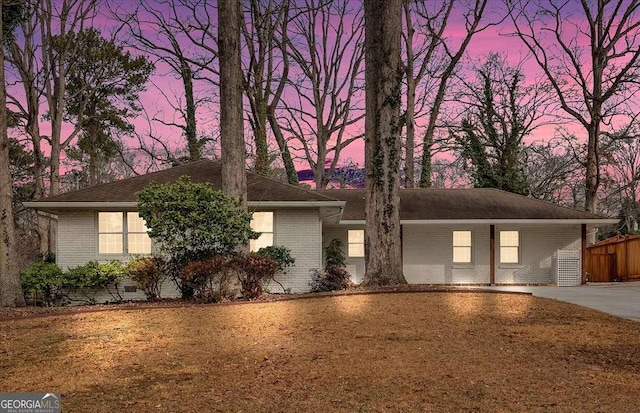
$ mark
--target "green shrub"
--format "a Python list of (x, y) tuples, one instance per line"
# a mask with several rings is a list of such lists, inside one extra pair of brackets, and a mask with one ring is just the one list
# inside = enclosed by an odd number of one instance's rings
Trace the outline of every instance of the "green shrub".
[(186, 265), (180, 272), (179, 277), (184, 290), (190, 290), (193, 292), (192, 296), (195, 300), (203, 302), (218, 302), (226, 298), (231, 298), (230, 288), (231, 280), (231, 276), (227, 268), (227, 260), (221, 256), (215, 256), (209, 259), (192, 262)]
[(279, 270), (282, 271), (289, 267), (293, 266), (295, 263), (295, 258), (291, 254), (291, 250), (283, 246), (269, 246), (261, 248), (257, 251), (257, 254), (270, 258), (274, 261), (279, 265)]
[[(291, 255), (291, 251), (287, 248), (283, 246), (270, 246), (261, 248), (257, 252), (258, 254), (273, 259), (279, 266), (278, 272), (286, 273), (286, 268), (293, 266), (295, 263), (295, 258)], [(269, 286), (270, 281), (273, 281), (278, 284), (284, 293), (289, 293), (290, 289), (284, 287), (284, 285), (277, 280), (274, 275), (271, 279), (265, 280), (263, 284), (264, 289), (267, 290)]]
[(241, 285), (241, 291), (243, 296), (247, 299), (255, 299), (262, 295), (264, 289), (263, 284), (273, 279), (274, 275), (279, 271), (279, 264), (271, 258), (255, 253), (239, 254), (230, 261), (230, 266), (236, 270), (238, 279)]
[(40, 299), (46, 306), (57, 305), (62, 301), (62, 290), (64, 282), (64, 273), (56, 263), (37, 262), (21, 274), (21, 282), (25, 297), (29, 297), (37, 302)]
[(325, 267), (324, 271), (314, 270), (310, 284), (312, 292), (332, 291), (345, 289), (349, 287), (351, 274), (346, 269), (346, 259), (343, 248), (342, 243), (339, 239), (333, 239), (325, 249)]
[(137, 193), (139, 213), (146, 223), (151, 238), (157, 241), (157, 245), (160, 252), (169, 256), (179, 268), (190, 262), (202, 260), (218, 255), (229, 257), (235, 253), (236, 247), (248, 244), (250, 239), (255, 239), (260, 235), (251, 229), (250, 224), (252, 217), (251, 213), (241, 209), (236, 201), (207, 184), (191, 182), (188, 176), (182, 176), (176, 182), (165, 184), (152, 183), (148, 187)]
[(93, 304), (96, 303), (96, 295), (102, 291), (107, 291), (114, 301), (122, 301), (118, 286), (124, 274), (125, 264), (119, 261), (114, 260), (106, 263), (99, 263), (95, 261), (88, 262), (87, 264), (69, 269), (65, 276), (64, 287), (70, 291), (77, 293), (83, 297), (80, 301)]
[(129, 276), (136, 284), (138, 288), (142, 290), (149, 301), (161, 299), (161, 286), (167, 277), (165, 268), (166, 264), (161, 258), (153, 256), (146, 256), (129, 261), (124, 269), (125, 275)]
[(51, 251), (47, 251), (47, 252), (41, 254), (41, 258), (44, 263), (55, 263), (56, 261), (56, 255), (55, 253)]
[(325, 268), (335, 267), (346, 268), (346, 259), (342, 243), (339, 239), (332, 239), (329, 244), (325, 249)]

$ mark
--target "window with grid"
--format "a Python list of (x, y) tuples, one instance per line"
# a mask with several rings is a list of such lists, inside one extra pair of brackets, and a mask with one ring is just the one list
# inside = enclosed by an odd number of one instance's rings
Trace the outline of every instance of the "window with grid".
[(258, 239), (250, 240), (250, 252), (256, 252), (261, 248), (273, 245), (274, 239), (274, 219), (273, 212), (255, 212), (252, 214), (251, 229), (261, 234)]
[(365, 243), (364, 230), (348, 230), (348, 257), (364, 257), (365, 254), (364, 241)]
[(453, 263), (471, 263), (472, 251), (472, 236), (471, 231), (453, 231)]
[(98, 212), (98, 254), (122, 254), (126, 252), (128, 254), (151, 254), (151, 240), (147, 232), (148, 231), (144, 221), (137, 212)]
[(519, 263), (519, 231), (500, 231), (500, 263)]

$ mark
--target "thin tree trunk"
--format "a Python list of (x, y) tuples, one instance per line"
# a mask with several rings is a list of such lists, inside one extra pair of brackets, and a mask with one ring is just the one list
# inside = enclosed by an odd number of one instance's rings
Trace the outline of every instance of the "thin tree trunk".
[(365, 254), (366, 268), (363, 284), (368, 285), (384, 285), (406, 283), (402, 270), (401, 247), (401, 232), (399, 214), (400, 201), (399, 194), (399, 170), (401, 154), (400, 134), (401, 130), (400, 115), (402, 69), (400, 63), (400, 48), (402, 0), (365, 0), (365, 85), (366, 99), (365, 148), (366, 185), (365, 208), (366, 219), (365, 240)]
[(196, 107), (193, 86), (192, 72), (187, 61), (184, 59), (180, 59), (180, 74), (182, 79), (185, 92), (185, 125), (184, 129), (189, 153), (189, 161), (196, 161), (201, 159), (201, 151), (202, 143), (198, 141), (197, 134)]
[(409, 0), (404, 0), (403, 7), (405, 13), (406, 29), (406, 53), (407, 55), (405, 69), (405, 76), (407, 84), (406, 98), (407, 100), (406, 109), (403, 122), (406, 128), (405, 159), (405, 188), (414, 188), (415, 173), (414, 171), (415, 133), (415, 106), (416, 84), (414, 77), (414, 65), (413, 42), (414, 30), (411, 18), (411, 12)]
[(289, 148), (278, 123), (274, 111), (270, 107), (267, 114), (270, 125), (279, 148), (287, 177), (287, 180), (289, 184), (295, 185), (299, 183), (297, 172), (290, 153)]
[[(24, 306), (25, 302), (21, 286), (19, 270), (17, 263), (17, 256), (15, 226), (13, 204), (12, 179), (10, 171), (9, 144), (7, 133), (6, 87), (4, 67), (4, 48), (0, 52), (0, 307), (11, 307)], [(0, 21), (0, 45), (4, 45), (3, 26), (2, 18)], [(0, 17), (2, 13), (3, 6), (0, 2)]]
[(238, 201), (242, 208), (247, 209), (247, 184), (245, 166), (245, 150), (243, 133), (242, 86), (242, 77), (240, 53), (240, 0), (219, 0), (218, 5), (219, 34), (220, 76), (220, 93), (222, 169), (222, 186), (225, 193)]
[[(39, 199), (45, 197), (45, 175), (44, 156), (41, 149), (41, 138), (39, 125), (40, 117), (40, 110), (39, 93), (36, 88), (35, 56), (34, 35), (34, 28), (30, 20), (22, 24), (22, 34), (24, 38), (24, 50), (20, 49), (17, 43), (13, 42), (10, 47), (12, 63), (19, 72), (27, 103), (26, 110), (22, 115), (26, 118), (25, 130), (32, 143), (33, 149), (33, 163), (32, 172), (35, 184), (34, 198)], [(38, 213), (36, 230), (39, 238), (40, 250), (42, 254), (52, 250), (49, 234), (50, 219)]]

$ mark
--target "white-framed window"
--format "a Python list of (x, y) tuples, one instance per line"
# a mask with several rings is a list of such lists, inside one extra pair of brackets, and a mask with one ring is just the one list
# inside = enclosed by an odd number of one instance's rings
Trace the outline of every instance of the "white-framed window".
[(274, 239), (274, 216), (273, 212), (252, 212), (251, 229), (262, 234), (255, 240), (250, 240), (250, 252), (256, 252), (261, 248), (273, 245)]
[(519, 263), (519, 231), (509, 230), (511, 231), (500, 231), (500, 263), (504, 263), (506, 264), (513, 263)]
[(364, 243), (365, 241), (364, 230), (348, 230), (348, 257), (364, 257), (365, 253)]
[(127, 218), (127, 250), (129, 254), (151, 254), (151, 240), (148, 234), (148, 229), (144, 220), (139, 215), (137, 212), (127, 212), (126, 216)]
[(137, 212), (98, 212), (98, 254), (151, 254), (151, 240), (147, 232), (148, 230), (144, 221)]
[(453, 263), (471, 263), (472, 259), (472, 235), (471, 231), (464, 230), (462, 231), (453, 231)]

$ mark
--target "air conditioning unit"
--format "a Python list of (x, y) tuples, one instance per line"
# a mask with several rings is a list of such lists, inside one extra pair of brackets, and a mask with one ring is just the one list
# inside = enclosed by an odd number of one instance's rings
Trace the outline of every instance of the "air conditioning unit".
[(553, 270), (556, 283), (558, 287), (564, 287), (577, 286), (581, 285), (581, 252), (577, 250), (557, 250), (553, 255)]

